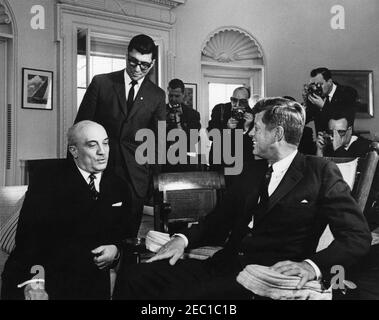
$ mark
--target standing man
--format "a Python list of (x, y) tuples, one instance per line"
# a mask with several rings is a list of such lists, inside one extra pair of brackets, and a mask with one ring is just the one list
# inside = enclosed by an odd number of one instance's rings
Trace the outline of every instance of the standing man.
[[(243, 163), (245, 164), (254, 160), (253, 150), (253, 146), (248, 134), (252, 127), (254, 117), (251, 109), (249, 105), (250, 91), (247, 87), (237, 87), (234, 91), (229, 103), (222, 103), (217, 105), (213, 108), (210, 121), (209, 120), (207, 131), (209, 132), (213, 129), (217, 129), (220, 131), (221, 139), (221, 146), (216, 146), (213, 141), (209, 154), (209, 164), (213, 170), (222, 170), (226, 165), (221, 158), (221, 164), (215, 164), (214, 151), (216, 147), (221, 149), (221, 155), (223, 155), (223, 148), (224, 142), (222, 138), (224, 129), (231, 129), (231, 151), (233, 156), (243, 158)], [(243, 145), (243, 154), (235, 154), (236, 151), (234, 131), (236, 129), (242, 129), (244, 134), (242, 141), (236, 141)], [(227, 180), (227, 185), (230, 185), (232, 178), (231, 176), (226, 176)]]
[[(322, 279), (327, 283), (331, 280), (331, 269), (335, 264), (346, 267), (357, 261), (370, 249), (371, 237), (365, 217), (352, 197), (349, 187), (343, 179), (339, 170), (335, 164), (320, 157), (307, 157), (300, 154), (297, 149), (305, 123), (305, 113), (302, 106), (296, 102), (281, 98), (261, 99), (255, 106), (256, 113), (253, 128), (250, 133), (254, 144), (254, 154), (263, 159), (254, 161), (251, 166), (240, 175), (223, 201), (200, 224), (173, 236), (148, 263), (136, 265), (120, 272), (117, 279), (115, 297), (121, 299), (251, 299), (252, 293), (236, 281), (238, 273), (247, 265), (254, 264), (269, 266), (274, 270), (285, 275), (300, 276), (297, 288), (301, 289), (308, 280)], [(216, 236), (225, 238), (225, 247), (207, 260), (180, 259), (186, 247), (191, 248), (209, 244), (209, 240)], [(333, 231), (334, 241), (324, 250), (315, 252), (320, 237), (328, 224)]]
[[(58, 166), (37, 172), (32, 183), (29, 187), (19, 217), (16, 236), (16, 247), (7, 260), (2, 277), (2, 299), (31, 299), (39, 292), (39, 298), (55, 300), (80, 299), (110, 299), (110, 269), (118, 260), (124, 232), (121, 227), (128, 216), (124, 214), (129, 201), (126, 183), (112, 172), (106, 170), (109, 151), (109, 140), (106, 132), (102, 126), (92, 121), (81, 121), (70, 128), (67, 134), (69, 151), (73, 157)], [(26, 284), (26, 288), (16, 286), (32, 278), (33, 267), (40, 271), (36, 274), (45, 281), (44, 288), (48, 294), (41, 295), (41, 291), (33, 287), (34, 283)]]
[(335, 83), (332, 79), (332, 75), (330, 70), (324, 67), (320, 67), (312, 70), (310, 74), (310, 82), (308, 91), (304, 91), (303, 94), (306, 107), (307, 123), (313, 120), (315, 123), (316, 133), (322, 131), (328, 130), (328, 120), (329, 122), (331, 112), (341, 109), (341, 111), (345, 111), (353, 114), (355, 118), (357, 93), (355, 89)]
[(132, 196), (131, 209), (131, 214), (134, 220), (133, 224), (124, 226), (131, 238), (137, 235), (141, 220), (144, 202), (148, 192), (151, 181), (152, 170), (148, 164), (137, 164), (135, 151), (142, 142), (134, 140), (136, 133), (139, 129), (150, 128), (157, 134), (158, 121), (166, 121), (165, 92), (149, 80), (147, 76), (156, 61), (157, 49), (153, 41), (149, 36), (141, 34), (134, 37), (129, 43), (126, 61), (126, 69), (120, 71), (95, 76), (88, 88), (79, 109), (75, 122), (87, 119), (95, 121), (103, 125), (108, 132), (110, 147), (109, 167), (119, 176), (127, 182)]
[[(168, 89), (168, 98), (169, 102), (166, 106), (167, 131), (174, 129), (180, 129), (185, 132), (187, 139), (187, 153), (196, 153), (195, 145), (193, 142), (191, 145), (190, 134), (191, 129), (199, 130), (201, 127), (199, 112), (184, 104), (184, 83), (179, 79), (173, 79), (169, 82)], [(193, 167), (189, 163), (189, 158), (187, 155), (187, 164), (183, 165), (180, 164), (176, 165), (172, 165), (168, 164), (162, 168), (165, 171), (185, 171)], [(170, 143), (167, 143), (168, 149), (174, 142)]]

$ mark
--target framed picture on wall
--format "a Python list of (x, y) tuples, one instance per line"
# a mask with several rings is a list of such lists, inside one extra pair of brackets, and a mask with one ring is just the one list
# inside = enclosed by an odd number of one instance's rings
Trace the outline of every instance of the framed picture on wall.
[(184, 100), (184, 104), (196, 110), (197, 110), (197, 84), (191, 83), (184, 83), (185, 87)]
[(22, 108), (31, 109), (52, 110), (53, 102), (53, 72), (51, 71), (42, 70), (26, 68), (22, 68)]
[(333, 80), (338, 83), (342, 85), (348, 86), (354, 88), (357, 92), (357, 111), (356, 118), (370, 118), (374, 116), (373, 97), (373, 71), (357, 70), (331, 70)]

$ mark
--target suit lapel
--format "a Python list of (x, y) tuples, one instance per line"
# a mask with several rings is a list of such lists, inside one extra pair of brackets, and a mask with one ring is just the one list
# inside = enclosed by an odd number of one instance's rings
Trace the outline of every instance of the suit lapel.
[(124, 70), (119, 71), (114, 73), (113, 85), (116, 92), (118, 96), (119, 104), (121, 111), (124, 115), (126, 118), (127, 114), (127, 109), (125, 92)]
[(303, 177), (304, 161), (305, 161), (304, 156), (299, 153), (297, 153), (289, 168), (276, 189), (269, 199), (269, 204), (266, 212), (262, 212), (257, 218), (255, 222), (256, 223), (260, 222), (264, 217), (268, 215), (274, 206), (294, 188)]

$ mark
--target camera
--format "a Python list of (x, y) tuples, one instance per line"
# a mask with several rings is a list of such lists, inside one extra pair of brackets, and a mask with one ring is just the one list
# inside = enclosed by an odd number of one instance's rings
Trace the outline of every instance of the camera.
[(243, 107), (243, 109), (241, 108), (235, 108), (237, 109), (232, 109), (231, 113), (231, 117), (239, 121), (243, 120), (244, 119), (244, 115), (246, 111)]
[(306, 92), (307, 95), (316, 95), (321, 97), (323, 94), (322, 84), (318, 83), (311, 83), (307, 85), (304, 85)]
[(331, 145), (333, 141), (333, 135), (330, 134), (324, 131), (323, 133), (323, 137), (324, 139), (325, 145)]

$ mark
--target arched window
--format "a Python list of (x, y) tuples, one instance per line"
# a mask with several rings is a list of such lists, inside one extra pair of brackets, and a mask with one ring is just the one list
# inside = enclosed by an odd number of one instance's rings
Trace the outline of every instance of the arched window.
[(234, 89), (239, 86), (246, 86), (250, 88), (252, 97), (250, 105), (252, 108), (255, 98), (264, 96), (264, 57), (262, 49), (257, 40), (247, 32), (237, 27), (224, 27), (216, 30), (209, 35), (202, 44), (201, 61), (202, 76), (203, 86), (201, 118), (203, 121), (202, 125), (206, 127), (211, 114), (212, 109), (216, 104), (221, 103), (228, 102)]

